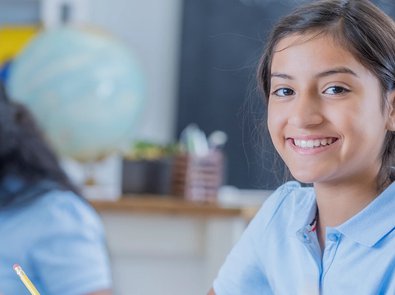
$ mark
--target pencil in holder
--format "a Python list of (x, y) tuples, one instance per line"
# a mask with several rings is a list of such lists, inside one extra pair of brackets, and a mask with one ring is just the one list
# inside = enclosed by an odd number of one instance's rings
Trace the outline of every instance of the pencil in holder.
[(217, 199), (218, 191), (223, 182), (224, 166), (224, 158), (223, 153), (219, 150), (213, 150), (202, 156), (184, 153), (184, 154), (177, 155), (174, 160), (171, 189), (173, 195), (182, 197), (188, 200), (207, 202), (212, 202)]

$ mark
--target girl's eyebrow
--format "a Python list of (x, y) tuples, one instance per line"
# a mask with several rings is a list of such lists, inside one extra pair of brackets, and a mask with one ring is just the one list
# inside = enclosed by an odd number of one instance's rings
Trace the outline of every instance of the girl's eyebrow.
[(275, 73), (271, 73), (271, 78), (276, 77), (289, 80), (294, 80), (294, 77), (290, 75), (281, 73), (279, 73), (273, 72)]
[(341, 73), (346, 74), (350, 74), (358, 78), (360, 77), (353, 71), (349, 68), (345, 67), (337, 67), (339, 68), (334, 68), (317, 74), (316, 76), (317, 78), (321, 78), (324, 77)]
[[(354, 76), (359, 78), (359, 77), (355, 72), (350, 69), (346, 67), (338, 67), (336, 68), (330, 69), (319, 73), (314, 76), (317, 78), (321, 78), (341, 73), (342, 74), (350, 74)], [(280, 73), (275, 72), (271, 73), (271, 78), (276, 77), (289, 80), (293, 80), (296, 79), (292, 76), (284, 73)]]

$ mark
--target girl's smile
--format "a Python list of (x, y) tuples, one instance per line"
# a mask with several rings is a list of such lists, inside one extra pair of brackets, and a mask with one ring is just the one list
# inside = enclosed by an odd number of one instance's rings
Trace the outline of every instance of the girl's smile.
[(338, 141), (338, 138), (334, 137), (316, 136), (306, 136), (302, 137), (292, 137), (286, 138), (287, 142), (294, 151), (302, 155), (314, 155), (326, 151), (331, 148), (333, 148)]
[(386, 132), (388, 112), (382, 109), (382, 91), (378, 79), (361, 64), (354, 57), (329, 35), (308, 34), (306, 35), (292, 35), (281, 40), (278, 44), (272, 60), (270, 93), (268, 109), (268, 126), (274, 145), (295, 178), (301, 182), (314, 183), (336, 183), (351, 181), (374, 181), (381, 166), (381, 150)]

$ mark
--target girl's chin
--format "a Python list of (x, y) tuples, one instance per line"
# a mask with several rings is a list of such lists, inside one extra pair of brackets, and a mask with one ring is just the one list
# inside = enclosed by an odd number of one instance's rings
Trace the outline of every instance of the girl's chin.
[(317, 175), (313, 175), (304, 173), (294, 173), (291, 171), (292, 176), (299, 182), (309, 184), (311, 184), (317, 181), (318, 181)]

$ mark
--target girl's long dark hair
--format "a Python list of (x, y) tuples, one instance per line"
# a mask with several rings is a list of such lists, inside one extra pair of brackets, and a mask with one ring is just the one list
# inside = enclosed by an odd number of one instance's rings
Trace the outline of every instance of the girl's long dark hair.
[[(6, 92), (4, 85), (0, 82), (0, 184), (4, 184), (7, 178), (11, 176), (16, 178), (24, 184), (23, 190), (27, 189), (43, 181), (51, 182), (58, 188), (62, 190), (69, 190), (78, 194), (78, 191), (62, 169), (56, 156), (45, 139), (35, 120), (29, 110), (21, 104), (10, 100)], [(5, 206), (14, 202), (18, 197), (18, 193), (6, 196), (2, 196), (1, 205)], [(33, 197), (40, 197), (38, 195)]]
[[(377, 77), (381, 85), (382, 91), (382, 110), (388, 107), (387, 94), (395, 89), (395, 24), (392, 19), (368, 0), (318, 0), (303, 5), (281, 20), (274, 28), (269, 38), (264, 52), (261, 58), (257, 74), (258, 84), (267, 102), (269, 101), (271, 68), (272, 59), (276, 49), (276, 45), (284, 38), (293, 34), (301, 34), (314, 32), (318, 34), (326, 34), (333, 37), (343, 48), (349, 50), (354, 57)], [(390, 182), (395, 181), (394, 167), (395, 163), (395, 131), (388, 131), (384, 141), (381, 157), (382, 162), (377, 181), (377, 186), (381, 190)]]

